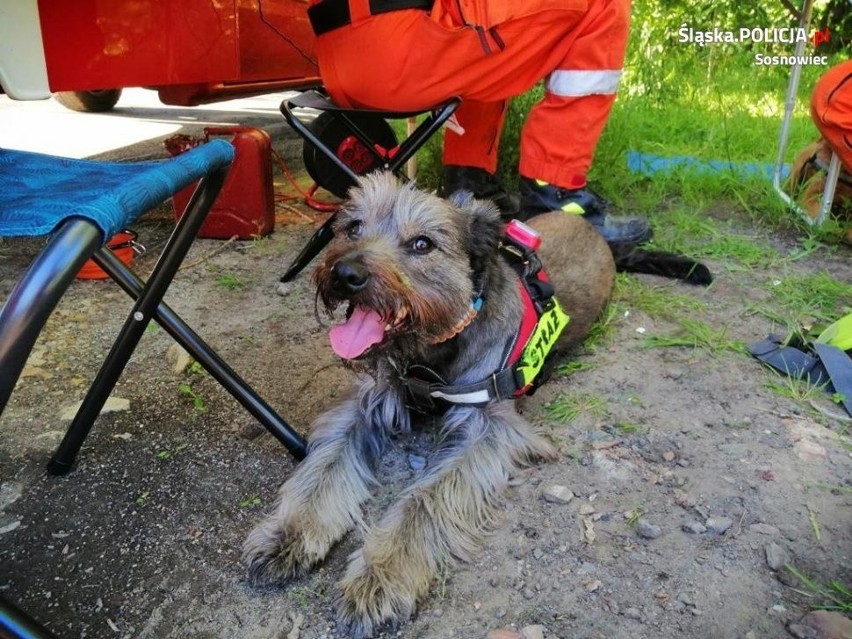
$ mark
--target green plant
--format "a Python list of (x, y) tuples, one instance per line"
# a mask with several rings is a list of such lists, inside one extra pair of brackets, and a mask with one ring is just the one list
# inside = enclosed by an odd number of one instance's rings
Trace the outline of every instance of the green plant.
[(253, 507), (258, 506), (262, 503), (262, 501), (259, 495), (252, 495), (248, 497), (241, 500), (239, 504), (241, 508), (249, 508)]
[(852, 589), (839, 581), (831, 580), (826, 585), (820, 584), (800, 571), (790, 564), (786, 564), (785, 569), (798, 579), (804, 587), (821, 600), (810, 607), (815, 609), (832, 610), (847, 613), (852, 613)]
[(247, 282), (242, 278), (230, 272), (225, 272), (218, 276), (215, 281), (218, 286), (230, 291), (243, 288)]
[(726, 351), (745, 353), (746, 349), (743, 343), (727, 338), (727, 327), (715, 329), (703, 322), (690, 319), (683, 319), (678, 322), (680, 326), (680, 334), (673, 336), (647, 336), (643, 341), (643, 345), (647, 348), (670, 347), (686, 347), (696, 349), (704, 349), (716, 354)]
[(172, 458), (183, 451), (188, 447), (188, 444), (184, 443), (179, 445), (172, 449), (162, 449), (157, 452), (156, 457), (161, 460), (171, 459)]
[(766, 386), (771, 391), (779, 395), (795, 401), (799, 403), (804, 404), (821, 396), (825, 389), (825, 385), (816, 385), (806, 379), (799, 379), (789, 376), (779, 375), (772, 371), (767, 371), (768, 376)]
[(145, 505), (150, 497), (150, 491), (146, 490), (139, 494), (135, 501), (137, 505), (141, 506)]
[(628, 527), (633, 528), (637, 526), (639, 518), (640, 518), (644, 515), (646, 511), (644, 507), (640, 505), (633, 508), (629, 513), (626, 523)]
[(193, 390), (191, 383), (185, 382), (181, 382), (178, 386), (179, 393), (185, 397), (191, 400), (196, 416), (203, 414), (207, 411), (207, 406), (202, 396)]
[(545, 408), (548, 419), (567, 425), (574, 421), (580, 414), (589, 414), (596, 417), (604, 417), (607, 413), (607, 407), (605, 401), (599, 397), (588, 395), (572, 395), (562, 394)]
[(650, 431), (648, 425), (625, 422), (626, 423), (617, 423), (613, 425), (613, 428), (620, 433), (625, 434), (644, 434)]
[(595, 365), (593, 362), (574, 359), (560, 366), (556, 370), (556, 375), (563, 377), (567, 377), (579, 372), (595, 369)]

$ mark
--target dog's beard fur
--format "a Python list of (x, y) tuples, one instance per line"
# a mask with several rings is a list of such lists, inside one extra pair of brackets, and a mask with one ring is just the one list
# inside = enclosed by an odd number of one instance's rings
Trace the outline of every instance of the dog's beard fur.
[[(350, 528), (364, 528), (361, 510), (377, 483), (373, 467), (393, 434), (409, 430), (410, 420), (401, 375), (412, 362), (429, 366), (450, 384), (478, 383), (498, 370), (523, 313), (516, 274), (496, 250), (503, 228), (494, 206), (462, 195), (449, 202), (402, 184), (386, 173), (363, 177), (336, 221), (335, 238), (314, 275), (319, 300), (330, 312), (345, 305), (372, 311), (391, 329), (361, 357), (372, 374), (362, 380), (353, 396), (317, 419), (309, 436), (308, 456), (282, 486), (270, 514), (248, 536), (242, 552), (252, 582), (276, 582), (300, 575), (319, 562)], [(451, 406), (441, 417), (442, 437), (425, 470), (366, 533), (363, 547), (353, 553), (338, 588), (337, 607), (343, 633), (356, 639), (371, 636), (382, 624), (408, 619), (444, 564), (474, 556), (510, 477), (524, 466), (556, 456), (553, 447), (504, 400), (481, 406)], [(570, 321), (559, 343), (563, 349), (580, 343), (609, 300), (616, 271), (612, 253), (598, 233), (578, 216), (552, 213), (535, 217), (530, 223), (544, 238), (539, 253)], [(474, 297), (482, 295), (482, 308), (462, 331)], [(341, 263), (358, 277), (341, 277)]]

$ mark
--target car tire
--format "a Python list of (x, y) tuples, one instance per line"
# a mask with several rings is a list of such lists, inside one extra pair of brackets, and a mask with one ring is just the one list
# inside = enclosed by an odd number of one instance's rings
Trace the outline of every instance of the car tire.
[(106, 90), (88, 91), (79, 91), (57, 92), (52, 94), (54, 99), (68, 109), (79, 112), (104, 112), (109, 111), (115, 107), (122, 93), (122, 89), (104, 89)]

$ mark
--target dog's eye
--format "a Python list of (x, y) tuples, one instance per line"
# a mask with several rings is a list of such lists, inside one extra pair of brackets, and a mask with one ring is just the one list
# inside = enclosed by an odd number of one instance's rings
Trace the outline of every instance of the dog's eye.
[(360, 220), (351, 220), (344, 228), (345, 235), (349, 239), (356, 239), (362, 235), (364, 223)]
[(430, 252), (435, 246), (433, 242), (429, 237), (423, 236), (418, 236), (410, 243), (410, 249), (416, 253), (424, 254)]

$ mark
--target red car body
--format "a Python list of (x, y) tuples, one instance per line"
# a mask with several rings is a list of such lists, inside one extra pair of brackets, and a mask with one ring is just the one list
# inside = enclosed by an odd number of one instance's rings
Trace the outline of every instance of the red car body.
[(307, 16), (307, 0), (37, 0), (49, 87), (51, 92), (101, 90), (130, 87), (146, 87), (158, 90), (161, 101), (167, 104), (190, 106), (239, 96), (254, 95), (289, 89), (300, 89), (320, 85), (314, 52), (314, 38)]

